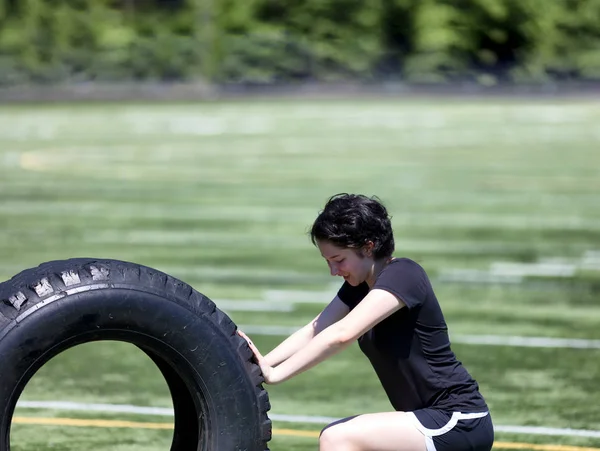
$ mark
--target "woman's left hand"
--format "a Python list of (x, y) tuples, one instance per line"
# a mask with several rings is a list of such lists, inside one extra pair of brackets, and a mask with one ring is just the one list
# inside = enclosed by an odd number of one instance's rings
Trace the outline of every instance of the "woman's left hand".
[(264, 378), (266, 384), (272, 384), (277, 383), (275, 376), (275, 368), (269, 365), (264, 357), (256, 347), (251, 340), (245, 333), (238, 329), (238, 334), (246, 340), (256, 359), (256, 361), (260, 368)]

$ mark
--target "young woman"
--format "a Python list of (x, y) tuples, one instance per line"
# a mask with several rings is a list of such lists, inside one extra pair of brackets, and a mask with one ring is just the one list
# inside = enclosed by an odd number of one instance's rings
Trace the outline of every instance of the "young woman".
[(427, 275), (421, 266), (408, 258), (393, 258), (394, 242), (391, 223), (386, 209), (377, 199), (358, 195), (342, 194), (331, 197), (312, 226), (311, 237), (329, 266), (331, 275), (344, 277), (344, 282), (332, 302), (311, 322), (288, 338), (264, 357), (245, 334), (239, 332), (248, 342), (257, 359), (267, 384), (280, 383), (310, 368), (358, 340), (360, 348), (370, 361), (395, 411), (359, 415), (332, 423), (322, 431), (319, 442), (321, 451), (435, 451), (490, 451), (494, 438), (493, 426), (486, 403), (477, 384), (451, 350), (446, 323)]

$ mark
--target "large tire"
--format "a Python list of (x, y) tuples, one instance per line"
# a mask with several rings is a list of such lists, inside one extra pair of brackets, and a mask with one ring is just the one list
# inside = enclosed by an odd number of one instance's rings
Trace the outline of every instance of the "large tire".
[(267, 393), (262, 386), (264, 380), (247, 344), (236, 332), (236, 325), (205, 296), (179, 280), (151, 268), (117, 260), (72, 259), (61, 261), (52, 261), (22, 272), (0, 285), (0, 449), (10, 451), (10, 426), (17, 401), (30, 378), (50, 359), (65, 350), (79, 344), (101, 340), (117, 340), (132, 343), (141, 349), (155, 362), (165, 378), (173, 399), (175, 428), (171, 451), (265, 451), (271, 436), (271, 423), (267, 415), (270, 406)]

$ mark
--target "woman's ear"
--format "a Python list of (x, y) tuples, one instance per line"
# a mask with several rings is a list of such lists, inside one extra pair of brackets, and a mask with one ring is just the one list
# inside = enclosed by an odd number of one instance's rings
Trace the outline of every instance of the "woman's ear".
[(373, 256), (373, 252), (374, 244), (372, 241), (367, 241), (363, 246), (362, 251), (363, 249), (363, 255), (370, 258)]

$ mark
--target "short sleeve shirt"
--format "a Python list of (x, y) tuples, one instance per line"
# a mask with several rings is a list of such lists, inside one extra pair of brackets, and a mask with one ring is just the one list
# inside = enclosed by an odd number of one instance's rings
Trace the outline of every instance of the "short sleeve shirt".
[[(447, 326), (439, 304), (427, 275), (423, 268), (412, 259), (399, 258), (391, 261), (379, 274), (373, 288), (388, 291), (404, 302), (405, 306), (376, 325), (359, 338), (359, 346), (371, 363), (393, 407), (398, 411), (412, 411), (428, 407), (465, 412), (478, 412), (488, 410), (485, 401), (479, 391), (478, 384), (470, 375), (451, 349)], [(352, 310), (369, 293), (369, 287), (365, 282), (355, 287), (345, 281), (337, 295)]]

